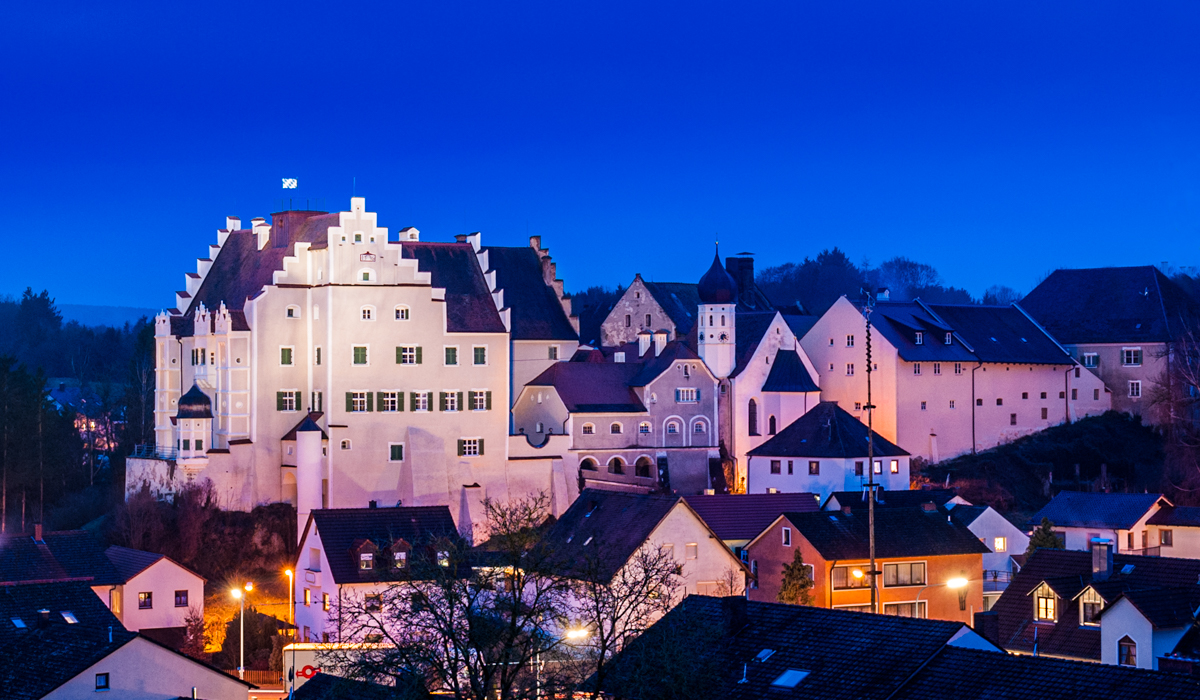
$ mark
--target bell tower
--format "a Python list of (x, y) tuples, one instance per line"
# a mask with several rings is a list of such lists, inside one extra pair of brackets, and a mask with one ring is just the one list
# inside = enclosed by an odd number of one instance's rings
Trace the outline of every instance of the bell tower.
[(698, 308), (698, 328), (697, 339), (699, 356), (718, 379), (727, 378), (735, 367), (736, 329), (736, 311), (738, 296), (737, 283), (721, 264), (718, 251), (715, 255), (712, 265), (699, 281), (697, 291), (701, 303)]

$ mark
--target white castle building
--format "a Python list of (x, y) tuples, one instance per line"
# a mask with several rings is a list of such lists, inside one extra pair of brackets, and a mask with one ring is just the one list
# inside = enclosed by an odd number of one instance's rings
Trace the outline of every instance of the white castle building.
[[(313, 508), (365, 507), (373, 501), (388, 505), (450, 505), (457, 518), (473, 519), (483, 498), (541, 490), (553, 493), (556, 513), (565, 510), (577, 492), (574, 476), (566, 478), (557, 455), (531, 448), (523, 437), (513, 440), (522, 459), (509, 461), (510, 406), (515, 374), (518, 387), (559, 360), (570, 359), (578, 346), (578, 326), (548, 255), (535, 236), (529, 248), (483, 248), (478, 233), (450, 242), (422, 242), (415, 227), (391, 236), (359, 197), (347, 212), (286, 211), (246, 227), (232, 217), (177, 297), (175, 307), (156, 317), (156, 447), (140, 449), (129, 462), (126, 488), (171, 493), (187, 479), (211, 478), (228, 508), (248, 509), (259, 503), (288, 501), (299, 505), (301, 526)], [(296, 430), (308, 420), (320, 430), (319, 454), (301, 455)]]

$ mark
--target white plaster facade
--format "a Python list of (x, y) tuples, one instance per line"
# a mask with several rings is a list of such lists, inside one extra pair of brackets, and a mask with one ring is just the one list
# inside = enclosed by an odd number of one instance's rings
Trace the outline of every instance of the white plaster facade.
[[(834, 491), (860, 491), (869, 480), (865, 472), (867, 460), (866, 456), (855, 458), (813, 458), (801, 456), (779, 457), (751, 456), (748, 460), (747, 493), (768, 493), (774, 491), (781, 493), (812, 493), (818, 495), (821, 502), (827, 499)], [(873, 481), (887, 491), (910, 489), (910, 457), (905, 455), (874, 458), (878, 469)], [(816, 474), (812, 473), (812, 465), (816, 463)], [(780, 473), (771, 473), (776, 465)]]
[[(142, 637), (137, 637), (126, 643), (56, 689), (44, 696), (48, 700), (81, 700), (107, 696), (132, 700), (157, 700), (192, 697), (193, 687), (196, 691), (196, 697), (214, 700), (246, 700), (249, 685)], [(107, 674), (109, 687), (107, 691), (97, 691), (96, 678), (97, 674)]]
[(1101, 646), (1101, 663), (1119, 665), (1119, 643), (1127, 637), (1136, 644), (1136, 668), (1158, 670), (1159, 657), (1171, 653), (1190, 627), (1186, 626), (1167, 629), (1156, 629), (1128, 598), (1123, 597), (1104, 610), (1100, 618)]
[[(163, 557), (122, 584), (111, 586), (93, 586), (93, 591), (109, 608), (127, 630), (136, 632), (145, 629), (183, 627), (190, 610), (195, 608), (202, 616), (204, 611), (204, 578), (167, 558)], [(148, 601), (143, 594), (150, 594)]]

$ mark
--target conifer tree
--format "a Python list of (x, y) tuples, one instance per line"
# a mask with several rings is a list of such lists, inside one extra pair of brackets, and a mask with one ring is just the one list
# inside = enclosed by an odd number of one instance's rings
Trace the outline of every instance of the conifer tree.
[(1027, 556), (1032, 554), (1037, 548), (1054, 549), (1064, 549), (1058, 537), (1053, 530), (1053, 523), (1047, 518), (1043, 517), (1040, 524), (1031, 535), (1026, 553)]
[(777, 599), (781, 603), (807, 605), (811, 604), (811, 593), (814, 583), (810, 567), (804, 563), (800, 549), (796, 548), (792, 562), (784, 564), (781, 586)]

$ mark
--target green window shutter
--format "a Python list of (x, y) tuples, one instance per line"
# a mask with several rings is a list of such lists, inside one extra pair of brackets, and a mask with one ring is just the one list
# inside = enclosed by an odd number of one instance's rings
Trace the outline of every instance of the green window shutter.
[(439, 392), (439, 411), (447, 411), (447, 396), (446, 392)]
[(464, 456), (464, 440), (460, 439), (457, 442), (457, 452), (458, 456)]
[(416, 346), (415, 351), (415, 364), (422, 364), (422, 346)]
[(396, 347), (395, 352), (395, 360), (396, 364), (402, 364), (402, 347)]
[(456, 407), (458, 411), (466, 410), (464, 406), (464, 396), (462, 391), (457, 392), (457, 402)]
[(478, 452), (479, 456), (484, 456), (484, 439), (479, 437), (478, 444)]
[(492, 410), (492, 391), (485, 391), (485, 402), (486, 410)]
[(697, 387), (696, 392), (696, 400), (699, 401), (701, 400), (701, 389)]
[(397, 392), (397, 410), (403, 412), (405, 404), (404, 401), (404, 392)]
[(367, 405), (366, 407), (368, 412), (374, 412), (374, 402), (373, 400), (374, 396), (373, 392), (366, 392), (366, 401)]
[(403, 461), (403, 445), (390, 445), (390, 457), (391, 461)]
[(296, 410), (302, 410), (302, 394), (299, 390), (294, 393), (294, 399)]
[(674, 391), (675, 397), (675, 401), (677, 404), (680, 400), (680, 391), (677, 387)]
[(415, 411), (417, 410), (417, 404), (418, 398), (416, 392), (410, 392), (410, 410)]
[(381, 411), (385, 410), (384, 409), (385, 403), (385, 399), (384, 392), (376, 392), (376, 403)]
[(345, 396), (346, 404), (346, 412), (353, 412), (353, 396), (352, 392), (346, 392)]
[[(467, 409), (473, 409), (474, 405), (474, 401), (476, 392), (472, 390), (467, 392), (467, 400), (469, 402), (465, 405)], [(463, 408), (460, 404), (460, 411)]]
[(285, 392), (277, 392), (277, 411), (284, 411), (284, 396)]

